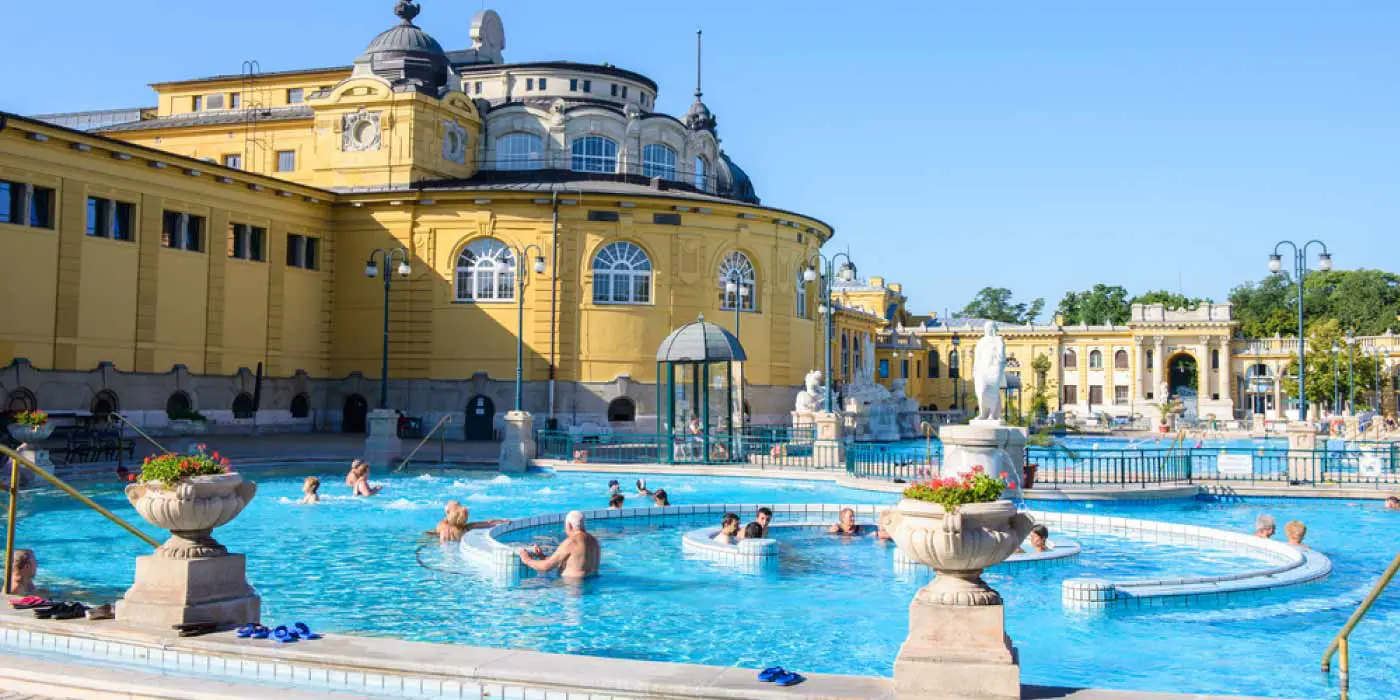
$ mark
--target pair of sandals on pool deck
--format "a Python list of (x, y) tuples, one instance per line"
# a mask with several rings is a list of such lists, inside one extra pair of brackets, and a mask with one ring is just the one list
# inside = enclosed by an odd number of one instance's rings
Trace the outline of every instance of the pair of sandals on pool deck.
[(789, 672), (779, 666), (775, 666), (762, 670), (758, 675), (758, 680), (762, 682), (770, 682), (776, 685), (786, 687), (796, 685), (806, 680), (804, 676), (795, 672)]
[(240, 626), (236, 631), (236, 636), (240, 638), (265, 639), (270, 638), (280, 643), (290, 643), (302, 640), (313, 640), (320, 639), (321, 635), (314, 633), (304, 622), (298, 622), (290, 627), (283, 625), (270, 629), (258, 623), (251, 623)]
[(18, 610), (32, 610), (36, 618), (43, 619), (68, 620), (87, 618), (93, 620), (114, 619), (113, 609), (110, 604), (92, 607), (79, 602), (67, 602), (51, 601), (39, 596), (33, 595), (18, 599), (9, 600), (11, 607)]

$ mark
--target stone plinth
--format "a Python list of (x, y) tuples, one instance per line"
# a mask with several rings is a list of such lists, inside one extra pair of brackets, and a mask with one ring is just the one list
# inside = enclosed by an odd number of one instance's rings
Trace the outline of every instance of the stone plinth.
[(504, 428), (499, 459), (500, 471), (504, 473), (523, 473), (528, 469), (529, 463), (536, 456), (536, 446), (533, 434), (533, 415), (523, 411), (509, 411), (504, 418)]
[[(24, 443), (16, 450), (21, 456), (29, 460), (40, 468), (48, 471), (52, 471), (54, 467), (48, 450), (33, 446), (28, 443)], [(27, 484), (30, 476), (33, 475), (28, 470), (21, 468), (21, 484)]]
[(245, 559), (242, 554), (231, 554), (220, 557), (181, 559), (154, 554), (137, 557), (135, 583), (116, 605), (116, 617), (125, 624), (169, 631), (172, 625), (191, 623), (213, 622), (222, 628), (260, 621), (260, 598), (247, 582)]
[(910, 605), (910, 632), (895, 661), (893, 680), (898, 700), (924, 700), (935, 698), (950, 700), (1008, 700), (1020, 698), (1020, 683), (1018, 657), (1010, 638), (1005, 634), (1003, 605), (944, 605), (925, 600), (923, 588)]
[(978, 420), (964, 426), (953, 425), (941, 427), (939, 437), (943, 445), (943, 459), (939, 475), (946, 477), (956, 476), (968, 472), (975, 466), (981, 465), (990, 476), (1014, 475), (1013, 479), (1019, 486), (1023, 474), (1027, 431), (1023, 428), (1007, 426), (998, 421), (984, 421)]
[(821, 467), (845, 467), (845, 447), (843, 423), (840, 415), (835, 412), (811, 412), (811, 422), (815, 429), (815, 440), (813, 448), (814, 466)]
[(390, 466), (393, 461), (401, 457), (403, 451), (402, 442), (398, 435), (398, 412), (388, 409), (376, 409), (368, 415), (368, 431), (364, 448), (364, 460), (373, 467), (380, 468)]
[(1310, 422), (1291, 421), (1288, 425), (1287, 432), (1289, 447), (1288, 468), (1289, 482), (1309, 482), (1314, 478), (1315, 472), (1317, 440), (1318, 436), (1316, 427)]
[(1267, 434), (1266, 416), (1262, 414), (1253, 414), (1251, 421), (1251, 437), (1265, 437)]

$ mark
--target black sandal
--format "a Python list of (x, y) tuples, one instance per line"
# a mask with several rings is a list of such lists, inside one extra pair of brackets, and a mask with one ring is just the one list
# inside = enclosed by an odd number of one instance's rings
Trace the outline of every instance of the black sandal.
[(53, 615), (53, 619), (58, 620), (63, 620), (80, 619), (85, 618), (88, 607), (81, 603), (71, 603), (63, 609), (57, 610)]
[(35, 609), (35, 617), (39, 619), (51, 619), (61, 612), (69, 608), (75, 603), (54, 603), (52, 605)]
[(190, 637), (204, 635), (216, 631), (218, 627), (217, 623), (211, 622), (198, 622), (194, 623), (187, 623), (172, 625), (172, 629), (176, 630), (179, 637)]

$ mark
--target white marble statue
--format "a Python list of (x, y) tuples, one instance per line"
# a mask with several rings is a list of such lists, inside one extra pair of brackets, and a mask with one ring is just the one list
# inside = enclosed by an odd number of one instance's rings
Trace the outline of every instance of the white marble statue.
[(974, 357), (974, 386), (978, 403), (978, 413), (977, 420), (988, 421), (998, 421), (1002, 419), (1001, 390), (1005, 380), (1004, 371), (1006, 363), (1005, 340), (997, 335), (997, 328), (995, 322), (989, 321), (984, 325), (984, 336), (976, 343)]
[(1169, 385), (1166, 381), (1160, 382), (1157, 399), (1164, 402), (1170, 399), (1170, 389)]
[(823, 373), (818, 370), (813, 370), (806, 375), (804, 382), (804, 390), (798, 393), (795, 403), (795, 411), (802, 413), (816, 412), (825, 410), (826, 391), (823, 382)]

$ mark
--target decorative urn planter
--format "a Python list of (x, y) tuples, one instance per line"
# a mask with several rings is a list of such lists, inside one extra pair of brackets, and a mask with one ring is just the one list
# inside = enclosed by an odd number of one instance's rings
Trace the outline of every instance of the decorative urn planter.
[(7, 429), (12, 438), (21, 442), (32, 442), (47, 439), (53, 432), (56, 426), (51, 422), (47, 422), (41, 425), (36, 425), (10, 424)]
[(238, 472), (214, 475), (191, 477), (170, 487), (156, 481), (128, 485), (125, 491), (127, 498), (140, 515), (154, 526), (171, 531), (172, 537), (156, 550), (156, 556), (177, 559), (191, 559), (227, 556), (227, 549), (212, 538), (211, 531), (233, 520), (252, 500), (256, 492), (256, 483), (244, 480)]
[(894, 540), (902, 552), (912, 559), (932, 568), (936, 574), (934, 580), (916, 594), (916, 601), (940, 605), (969, 606), (1000, 605), (1000, 595), (983, 581), (981, 574), (985, 568), (999, 564), (1016, 551), (1034, 524), (1030, 517), (1016, 511), (1016, 506), (1008, 500), (961, 505), (956, 512), (949, 513), (939, 504), (905, 498), (898, 504), (892, 517)]

